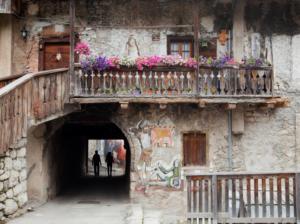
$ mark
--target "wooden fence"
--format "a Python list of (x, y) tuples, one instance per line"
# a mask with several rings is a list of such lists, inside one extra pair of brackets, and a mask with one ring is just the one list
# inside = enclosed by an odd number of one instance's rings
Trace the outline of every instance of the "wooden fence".
[(224, 174), (191, 176), (187, 176), (187, 201), (188, 205), (187, 216), (188, 223), (192, 224), (197, 223), (205, 224), (216, 223), (295, 223), (300, 221), (300, 174), (288, 173), (280, 174)]
[(69, 69), (57, 69), (54, 70), (28, 74), (12, 82), (0, 89), (0, 154), (3, 154), (11, 145), (15, 143), (23, 137), (26, 137), (29, 119), (41, 120), (63, 110), (65, 93), (65, 79)]

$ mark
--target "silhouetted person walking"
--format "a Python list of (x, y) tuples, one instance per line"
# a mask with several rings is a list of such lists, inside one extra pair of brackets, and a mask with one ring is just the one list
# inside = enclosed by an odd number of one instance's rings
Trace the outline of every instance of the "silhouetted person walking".
[(113, 156), (111, 152), (108, 152), (106, 156), (107, 170), (109, 178), (110, 177), (112, 176), (112, 168), (113, 160)]
[(96, 149), (94, 156), (93, 154), (92, 164), (94, 167), (94, 172), (95, 176), (99, 176), (99, 172), (101, 163), (101, 160), (97, 150)]

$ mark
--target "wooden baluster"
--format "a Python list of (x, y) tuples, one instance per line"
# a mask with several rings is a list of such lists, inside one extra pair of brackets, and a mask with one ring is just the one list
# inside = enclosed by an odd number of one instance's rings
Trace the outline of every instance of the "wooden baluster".
[(198, 182), (197, 180), (193, 180), (193, 205), (192, 203), (193, 208), (193, 212), (196, 213), (197, 211), (197, 182)]
[(191, 212), (191, 177), (187, 177), (187, 207), (188, 205), (187, 211), (190, 212)]
[(199, 180), (199, 197), (198, 195), (199, 199), (199, 204), (198, 206), (199, 210), (198, 210), (200, 213), (203, 212), (203, 182), (204, 182), (202, 178), (200, 179)]
[(85, 91), (85, 94), (88, 95), (88, 75), (86, 72), (84, 75)]
[(161, 77), (160, 75), (161, 81), (161, 94), (166, 94), (167, 93), (166, 82), (166, 78), (163, 71), (162, 73), (161, 71)]
[(237, 216), (236, 211), (236, 182), (233, 176), (231, 180), (232, 184), (232, 217), (236, 217)]
[(106, 96), (107, 92), (107, 78), (108, 76), (106, 72), (104, 72), (103, 75), (103, 94), (105, 94)]
[(146, 94), (148, 90), (146, 83), (146, 79), (147, 77), (145, 71), (143, 71), (142, 76), (142, 80), (143, 80), (141, 88), (141, 94)]
[(111, 71), (109, 74), (109, 78), (108, 76), (109, 80), (109, 94), (113, 94), (113, 75)]
[(183, 72), (181, 72), (181, 74), (179, 78), (180, 78), (180, 93), (182, 94), (184, 91), (184, 77), (185, 79)]
[(270, 216), (273, 217), (274, 217), (274, 178), (271, 176), (269, 179), (270, 196)]
[(220, 211), (221, 213), (222, 209), (222, 200), (224, 193), (222, 190), (223, 190), (222, 187), (223, 186), (222, 183), (222, 179), (220, 178), (218, 178), (217, 183), (217, 195), (218, 193), (217, 197), (218, 196), (217, 205), (217, 209), (218, 213)]
[(92, 71), (91, 75), (90, 76), (90, 93), (93, 97), (95, 94), (95, 88), (94, 83), (95, 79), (94, 81), (95, 75), (95, 71)]
[(249, 175), (247, 178), (247, 211), (248, 217), (251, 217), (252, 212), (252, 208), (251, 204), (252, 206), (251, 193), (251, 178)]
[(265, 217), (266, 217), (266, 211), (267, 211), (266, 207), (267, 209), (266, 204), (266, 177), (262, 176), (262, 207), (263, 205), (262, 210), (262, 216)]
[(252, 90), (252, 94), (258, 94), (257, 91), (258, 90), (257, 83), (257, 77), (258, 75), (257, 70), (252, 70), (251, 73), (252, 84), (251, 82), (252, 87), (251, 85)]
[(204, 201), (205, 201), (204, 204), (204, 212), (208, 212), (209, 210), (209, 205), (208, 207), (209, 201), (209, 197), (208, 193), (210, 189), (207, 188), (209, 187), (208, 184), (209, 180), (207, 179), (205, 179), (204, 184), (204, 190), (203, 188), (204, 192), (204, 198), (205, 196)]
[(246, 93), (247, 89), (247, 81), (246, 74), (246, 70), (242, 69), (241, 71), (240, 69), (239, 78), (240, 82), (241, 92), (242, 95), (246, 95), (247, 91)]
[(285, 199), (286, 213), (286, 217), (290, 217), (290, 191), (289, 180), (289, 176), (286, 176), (285, 179)]
[(180, 89), (179, 78), (176, 71), (174, 73), (174, 94), (178, 94), (179, 96), (180, 92)]
[(135, 79), (134, 92), (139, 95), (140, 95), (141, 91), (140, 90), (140, 83), (138, 70), (137, 72), (136, 70)]
[(265, 92), (269, 95), (271, 94), (272, 90), (272, 74), (271, 70), (269, 70), (265, 72), (266, 76), (266, 86), (267, 92)]
[(172, 77), (172, 76), (171, 72), (168, 72), (166, 78), (167, 76), (167, 83), (166, 90), (169, 95), (169, 93), (172, 94), (173, 92)]
[(225, 182), (225, 212), (229, 212), (229, 181), (226, 177)]
[(294, 184), (294, 190), (293, 188), (294, 196), (294, 212), (297, 224), (300, 223), (300, 173), (296, 173), (295, 175)]
[(116, 77), (116, 81), (115, 90), (117, 94), (119, 94), (121, 86), (120, 81), (120, 76), (118, 72), (117, 72), (115, 76)]
[(223, 94), (222, 89), (221, 77), (222, 78), (221, 70), (219, 70), (216, 76), (216, 94)]
[(256, 177), (254, 177), (254, 196), (255, 212), (255, 217), (259, 217), (259, 208), (258, 195), (259, 191), (258, 193), (258, 178)]
[(121, 76), (122, 82), (122, 86), (121, 90), (122, 94), (124, 94), (126, 90), (126, 76), (124, 71)]
[(128, 92), (127, 93), (131, 95), (133, 92), (133, 88), (134, 90), (133, 85), (133, 80), (132, 82), (133, 77), (131, 72), (129, 72), (128, 77), (128, 89), (127, 87)]
[(220, 194), (217, 193), (221, 193), (218, 190), (218, 180), (216, 175), (213, 175), (212, 178), (212, 182), (211, 189), (213, 189), (209, 192), (211, 192), (212, 210), (213, 218), (213, 224), (217, 224), (218, 222), (218, 197), (220, 197)]
[(241, 176), (239, 179), (239, 202), (240, 200), (239, 207), (239, 217), (246, 217), (246, 212), (244, 200), (243, 187), (243, 179)]
[(212, 70), (210, 76), (210, 95), (215, 95), (217, 92), (217, 76), (216, 78), (214, 72), (216, 72)]
[(193, 93), (193, 82), (192, 77), (190, 72), (188, 72), (186, 76), (187, 78), (187, 93)]
[(148, 76), (149, 86), (149, 90), (151, 93), (153, 95), (155, 91), (155, 87), (153, 81), (153, 76), (152, 71), (150, 71)]
[(278, 213), (278, 217), (282, 217), (282, 189), (281, 176), (277, 176), (277, 203)]
[(155, 84), (154, 89), (155, 94), (157, 94), (159, 90), (158, 80), (158, 76), (156, 71), (154, 74), (154, 81), (155, 79), (154, 86)]

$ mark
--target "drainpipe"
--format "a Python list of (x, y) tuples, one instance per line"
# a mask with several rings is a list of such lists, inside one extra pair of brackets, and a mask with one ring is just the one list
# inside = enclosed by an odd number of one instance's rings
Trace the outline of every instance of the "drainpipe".
[(232, 157), (232, 110), (228, 110), (228, 148), (227, 153), (228, 167), (229, 171), (232, 171), (233, 166)]

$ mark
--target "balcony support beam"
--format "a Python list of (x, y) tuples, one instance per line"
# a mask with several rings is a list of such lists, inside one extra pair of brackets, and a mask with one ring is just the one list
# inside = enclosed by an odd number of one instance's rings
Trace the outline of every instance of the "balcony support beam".
[(120, 102), (120, 108), (124, 110), (127, 110), (129, 106), (129, 102)]

